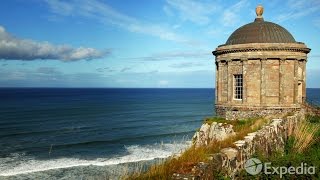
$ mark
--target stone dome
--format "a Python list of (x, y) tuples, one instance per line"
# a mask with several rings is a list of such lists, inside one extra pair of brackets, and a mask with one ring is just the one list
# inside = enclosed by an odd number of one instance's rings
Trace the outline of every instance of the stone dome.
[(243, 44), (250, 43), (294, 43), (296, 42), (294, 38), (286, 29), (279, 25), (271, 22), (265, 21), (264, 20), (262, 16), (263, 10), (262, 6), (258, 6), (256, 10), (257, 16), (254, 22), (245, 25), (239, 28), (231, 34), (231, 35), (228, 39), (225, 45)]

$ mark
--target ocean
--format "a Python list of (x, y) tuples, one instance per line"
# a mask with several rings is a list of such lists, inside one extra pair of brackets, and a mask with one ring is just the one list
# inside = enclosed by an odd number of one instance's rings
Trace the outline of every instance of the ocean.
[(119, 166), (132, 162), (153, 160), (159, 158), (165, 158), (187, 148), (196, 129), (200, 127), (204, 117), (213, 115), (213, 109), (214, 89), (101, 89), (89, 89), (79, 88), (75, 89), (43, 88), (2, 88), (0, 92), (0, 176), (10, 179), (36, 179), (75, 178), (93, 176), (112, 177)]
[[(205, 117), (214, 115), (214, 89), (136, 89), (96, 88), (1, 88), (0, 96), (0, 179), (85, 179), (91, 177), (105, 179), (113, 178), (122, 173), (132, 166), (136, 166), (136, 162), (150, 163), (181, 152), (190, 145), (193, 134), (201, 125)], [(309, 99), (319, 102), (320, 89), (307, 89)]]

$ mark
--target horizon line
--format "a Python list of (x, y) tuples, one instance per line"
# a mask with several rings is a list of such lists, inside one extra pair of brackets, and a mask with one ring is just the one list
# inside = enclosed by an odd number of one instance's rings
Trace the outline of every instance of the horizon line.
[[(36, 86), (34, 87), (0, 87), (0, 89), (11, 89), (15, 88), (17, 89), (21, 89), (26, 88), (24, 89), (30, 88), (30, 89), (32, 88), (37, 89), (35, 88), (42, 89), (50, 89), (48, 88), (57, 89), (77, 89), (75, 88), (82, 89), (215, 89), (215, 87), (79, 87), (81, 86), (77, 87), (40, 87)], [(308, 89), (320, 89), (320, 87), (305, 87)]]

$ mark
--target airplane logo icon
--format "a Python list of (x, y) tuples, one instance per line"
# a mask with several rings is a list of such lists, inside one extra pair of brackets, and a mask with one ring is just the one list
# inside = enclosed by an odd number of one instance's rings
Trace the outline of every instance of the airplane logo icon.
[(250, 158), (252, 159), (248, 159), (245, 164), (245, 169), (247, 172), (248, 173), (252, 175), (255, 175), (261, 172), (263, 165), (261, 161), (259, 159), (255, 158)]

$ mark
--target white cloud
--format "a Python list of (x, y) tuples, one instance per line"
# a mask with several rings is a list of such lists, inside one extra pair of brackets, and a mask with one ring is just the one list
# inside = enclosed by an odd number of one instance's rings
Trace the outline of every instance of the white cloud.
[[(195, 0), (167, 0), (167, 5), (179, 11), (180, 17), (184, 20), (188, 20), (194, 23), (203, 25), (204, 24), (208, 24), (210, 21), (210, 16), (213, 12), (217, 11), (220, 7), (218, 3), (208, 2), (202, 2)], [(164, 8), (165, 12), (170, 8)]]
[[(287, 1), (288, 7), (290, 7), (292, 9), (298, 9), (302, 7), (306, 6), (306, 4), (307, 4), (305, 0), (289, 0)], [(312, 2), (312, 0), (311, 1), (309, 0), (309, 2)]]
[(74, 7), (70, 4), (67, 2), (60, 1), (56, 0), (46, 0), (46, 1), (51, 7), (53, 12), (54, 11), (56, 13), (63, 15), (72, 15), (73, 10), (74, 12)]
[(248, 6), (249, 4), (248, 0), (241, 0), (232, 6), (224, 10), (223, 14), (222, 15), (221, 23), (225, 26), (234, 26), (238, 24), (241, 18), (239, 15), (241, 13), (239, 13), (243, 8)]
[(131, 17), (116, 10), (107, 4), (96, 0), (71, 0), (67, 1), (53, 0), (45, 0), (53, 13), (58, 14), (64, 16), (75, 16), (84, 17), (96, 20), (104, 24), (113, 25), (132, 32), (148, 34), (149, 35), (161, 38), (161, 39), (185, 43), (194, 43), (193, 41), (174, 32), (167, 28), (153, 23), (149, 23), (143, 22), (135, 18)]
[(109, 51), (101, 51), (91, 48), (80, 47), (78, 48), (74, 48), (67, 45), (54, 45), (47, 42), (38, 42), (33, 40), (25, 39), (20, 39), (12, 36), (8, 33), (6, 31), (1, 25), (0, 28), (0, 59), (9, 60), (30, 60), (45, 59), (49, 59), (67, 61), (73, 61), (85, 59), (89, 60), (103, 57), (111, 52)]
[(288, 0), (287, 4), (289, 8), (288, 8), (283, 12), (276, 17), (276, 21), (281, 22), (287, 21), (293, 19), (297, 19), (308, 15), (314, 13), (318, 12), (320, 9), (320, 1), (318, 0), (310, 0), (306, 2), (307, 1), (301, 0)]

